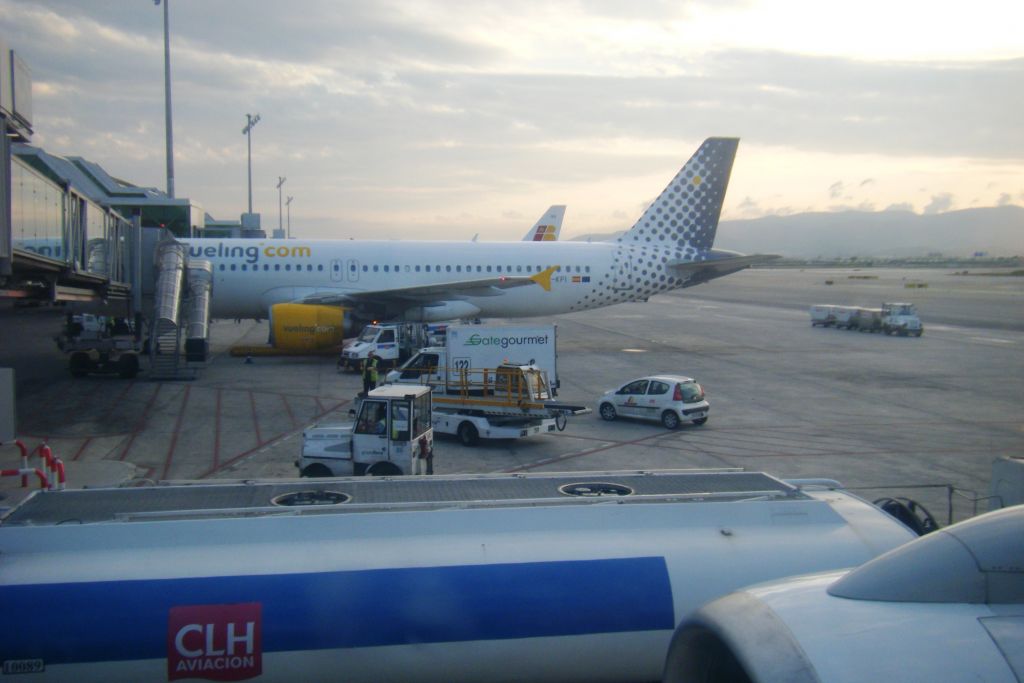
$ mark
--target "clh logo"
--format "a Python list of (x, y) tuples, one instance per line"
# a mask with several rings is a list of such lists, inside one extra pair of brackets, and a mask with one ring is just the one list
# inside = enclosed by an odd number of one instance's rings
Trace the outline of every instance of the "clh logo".
[(261, 603), (241, 603), (236, 604), (184, 606), (170, 608), (168, 629), (168, 680), (187, 679), (204, 679), (218, 681), (239, 681), (259, 676), (262, 672)]

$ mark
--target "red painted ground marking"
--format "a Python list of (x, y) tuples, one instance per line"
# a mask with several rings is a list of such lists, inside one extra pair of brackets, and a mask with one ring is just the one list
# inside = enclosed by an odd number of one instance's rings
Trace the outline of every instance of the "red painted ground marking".
[(314, 397), (314, 400), (318, 408), (321, 412), (322, 414), (324, 411), (324, 407), (319, 398), (320, 397)]
[[(250, 455), (273, 441), (278, 440), (288, 435), (301, 431), (297, 429), (282, 433), (265, 443), (262, 443), (248, 450), (229, 459), (217, 467), (212, 468), (204, 473), (198, 476), (197, 479), (204, 479), (228, 467)], [(313, 417), (313, 421), (325, 415), (336, 410), (350, 401), (346, 399), (333, 406), (322, 413)]]
[(215, 417), (215, 431), (214, 442), (213, 465), (215, 469), (219, 463), (220, 440), (221, 424), (221, 411), (222, 389), (217, 387), (216, 394)]
[(263, 443), (259, 428), (259, 423), (256, 409), (254, 392), (249, 391), (252, 415), (254, 424), (254, 429), (257, 439), (257, 447)]
[(292, 424), (293, 428), (297, 425), (296, 419), (288, 401), (287, 396), (282, 394), (281, 397)]
[(157, 383), (153, 393), (146, 405), (139, 419), (133, 429), (130, 437), (118, 460), (124, 461), (136, 438), (144, 426), (146, 422), (149, 413), (163, 385), (162, 383)]
[(659, 432), (648, 436), (630, 441), (618, 442), (601, 447), (555, 457), (529, 464), (503, 470), (506, 473), (511, 473), (528, 470), (554, 463), (563, 461), (625, 446), (633, 445), (657, 438), (663, 437), (672, 432)]
[(127, 394), (135, 384), (135, 381), (129, 381), (125, 387), (111, 403), (111, 405), (100, 420), (101, 423), (106, 423), (114, 413), (115, 410)]
[(186, 385), (184, 390), (180, 408), (175, 424), (167, 454), (165, 458), (164, 468), (162, 472), (161, 479), (167, 479), (183, 420), (184, 415), (186, 410), (191, 386)]
[(86, 449), (91, 442), (94, 437), (90, 436), (85, 439), (79, 448), (71, 459), (73, 461), (77, 461), (81, 455)]

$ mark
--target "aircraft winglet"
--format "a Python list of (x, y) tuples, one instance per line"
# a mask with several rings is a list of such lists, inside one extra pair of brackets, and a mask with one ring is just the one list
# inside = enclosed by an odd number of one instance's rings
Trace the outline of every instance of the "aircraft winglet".
[(559, 266), (552, 266), (547, 269), (529, 278), (531, 280), (542, 287), (546, 291), (551, 291), (551, 278), (553, 273), (558, 270)]

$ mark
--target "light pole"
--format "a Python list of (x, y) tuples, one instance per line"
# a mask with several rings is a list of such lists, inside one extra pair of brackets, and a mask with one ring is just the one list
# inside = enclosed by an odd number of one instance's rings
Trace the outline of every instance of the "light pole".
[(291, 237), (290, 230), (290, 205), (295, 197), (289, 196), (285, 202), (287, 213), (287, 236), (290, 240)]
[[(171, 198), (175, 198), (173, 159), (172, 105), (171, 97), (169, 34), (169, 0), (163, 0), (164, 28), (165, 104), (166, 157), (167, 195)], [(161, 0), (154, 0), (155, 5), (160, 5)]]
[(246, 113), (247, 123), (242, 132), (247, 136), (248, 150), (248, 213), (252, 215), (252, 184), (251, 161), (251, 129), (260, 121), (260, 114), (253, 115)]
[(286, 177), (279, 177), (277, 188), (279, 191), (279, 233), (283, 233), (283, 225), (282, 221), (283, 217), (282, 202), (282, 187), (286, 180)]

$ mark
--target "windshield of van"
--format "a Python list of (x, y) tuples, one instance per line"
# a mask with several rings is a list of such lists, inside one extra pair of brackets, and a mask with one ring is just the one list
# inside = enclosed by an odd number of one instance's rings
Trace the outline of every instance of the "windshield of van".
[(379, 332), (379, 328), (372, 326), (368, 326), (363, 329), (357, 341), (362, 342), (366, 342), (373, 341)]
[(695, 382), (685, 382), (677, 385), (681, 393), (683, 402), (686, 403), (695, 403), (704, 400), (704, 392), (701, 386)]

